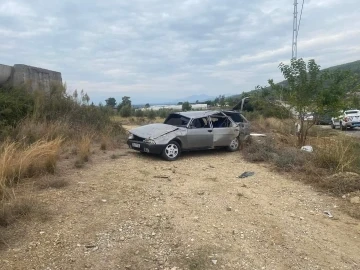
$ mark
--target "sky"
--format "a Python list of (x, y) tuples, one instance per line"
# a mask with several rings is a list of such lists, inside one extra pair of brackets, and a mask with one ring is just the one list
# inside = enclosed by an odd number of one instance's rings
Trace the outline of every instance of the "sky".
[[(265, 86), (270, 78), (280, 82), (283, 78), (278, 68), (280, 62), (288, 63), (291, 57), (293, 6), (293, 0), (113, 0), (45, 0), (1, 0), (0, 5), (0, 64), (25, 64), (61, 72), (69, 92), (83, 89), (96, 104), (111, 96), (120, 101), (122, 96), (130, 96), (133, 103), (154, 103), (181, 99), (194, 95), (217, 96), (221, 94), (237, 94), (254, 89), (258, 85)], [(358, 0), (305, 0), (298, 39), (298, 58), (313, 59), (324, 68), (360, 59), (360, 6)], [(300, 13), (302, 0), (298, 0)]]

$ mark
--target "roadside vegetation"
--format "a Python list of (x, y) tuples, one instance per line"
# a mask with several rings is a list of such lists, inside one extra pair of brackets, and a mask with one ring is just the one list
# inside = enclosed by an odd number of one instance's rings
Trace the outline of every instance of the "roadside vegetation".
[(112, 112), (108, 107), (89, 104), (89, 96), (82, 91), (70, 94), (66, 92), (66, 85), (52, 85), (50, 92), (46, 93), (41, 91), (29, 92), (26, 87), (17, 89), (5, 88), (0, 88), (0, 226), (7, 226), (20, 217), (29, 216), (32, 209), (37, 209), (36, 200), (32, 199), (26, 194), (19, 197), (15, 188), (19, 183), (39, 180), (38, 187), (43, 188), (47, 187), (60, 188), (68, 185), (67, 181), (61, 180), (43, 181), (43, 176), (56, 173), (57, 169), (57, 164), (61, 155), (74, 155), (73, 167), (81, 167), (91, 159), (91, 148), (95, 146), (104, 150), (119, 147), (124, 137), (125, 132), (121, 125), (111, 121)]
[[(320, 72), (320, 68), (312, 59), (307, 64), (302, 60), (293, 60), (289, 66), (280, 64), (280, 68), (286, 80), (280, 84), (276, 84), (269, 79), (270, 87), (263, 87), (251, 95), (252, 110), (244, 114), (251, 120), (253, 132), (266, 134), (266, 137), (253, 137), (242, 146), (242, 155), (248, 162), (260, 162), (270, 164), (272, 168), (280, 172), (291, 174), (293, 178), (303, 181), (336, 196), (344, 197), (345, 209), (352, 217), (360, 218), (360, 204), (348, 202), (353, 198), (358, 198), (360, 194), (360, 139), (348, 136), (343, 132), (339, 132), (316, 125), (316, 119), (307, 122), (303, 117), (308, 111), (320, 114), (327, 112), (335, 114), (340, 110), (356, 106), (354, 97), (359, 91), (359, 75), (346, 71), (333, 70), (325, 72)], [(308, 152), (300, 149), (303, 145), (311, 146), (314, 152)]]

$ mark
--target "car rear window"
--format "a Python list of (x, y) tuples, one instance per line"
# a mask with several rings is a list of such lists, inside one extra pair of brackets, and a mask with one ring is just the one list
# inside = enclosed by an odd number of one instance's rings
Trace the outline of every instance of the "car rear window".
[(352, 111), (346, 111), (345, 114), (356, 114), (360, 112), (358, 110), (354, 110)]
[(242, 122), (243, 122), (243, 119), (239, 113), (233, 113), (225, 112), (225, 114), (229, 116), (229, 118), (230, 116), (232, 120), (237, 123)]

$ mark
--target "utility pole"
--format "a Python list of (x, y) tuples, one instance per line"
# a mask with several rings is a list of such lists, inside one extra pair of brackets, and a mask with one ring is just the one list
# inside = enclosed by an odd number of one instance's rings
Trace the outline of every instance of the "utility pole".
[(293, 26), (293, 30), (292, 47), (292, 59), (296, 59), (297, 57), (297, 44), (298, 28), (298, 14), (297, 7), (298, 3), (297, 0), (294, 0), (294, 9)]

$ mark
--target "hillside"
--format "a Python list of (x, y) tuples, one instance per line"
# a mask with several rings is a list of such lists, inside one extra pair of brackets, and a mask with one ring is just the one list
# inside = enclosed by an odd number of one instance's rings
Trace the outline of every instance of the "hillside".
[[(360, 60), (358, 60), (356, 61), (339, 65), (330, 67), (322, 70), (328, 70), (349, 70), (358, 75), (360, 81)], [(236, 95), (232, 97), (237, 97), (241, 96), (245, 94), (250, 95), (260, 90), (252, 90), (250, 91), (245, 92), (241, 95)], [(286, 86), (288, 81), (284, 80), (280, 82), (278, 82), (278, 84)]]

